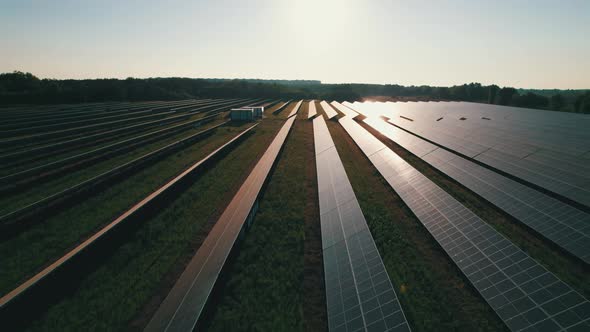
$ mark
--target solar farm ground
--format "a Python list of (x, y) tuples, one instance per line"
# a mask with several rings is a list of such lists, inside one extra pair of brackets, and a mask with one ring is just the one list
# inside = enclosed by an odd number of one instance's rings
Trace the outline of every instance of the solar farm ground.
[[(212, 275), (214, 287), (201, 290), (198, 284), (185, 289), (188, 300), (202, 292), (206, 293), (203, 312), (182, 311), (179, 307), (168, 323), (206, 331), (334, 331), (359, 325), (361, 330), (379, 326), (402, 329), (385, 310), (392, 304), (381, 302), (377, 307), (385, 321), (373, 325), (361, 281), (361, 273), (351, 255), (354, 279), (349, 286), (361, 307), (361, 317), (347, 310), (346, 289), (342, 288), (345, 316), (338, 316), (332, 303), (327, 303), (326, 292), (332, 292), (331, 278), (327, 280), (322, 245), (328, 219), (320, 211), (317, 170), (313, 120), (308, 119), (309, 102), (250, 99), (231, 99), (25, 107), (1, 108), (0, 162), (0, 324), (8, 330), (142, 330), (149, 327), (172, 290), (183, 288), (179, 281), (194, 257), (208, 248), (207, 237), (261, 159), (265, 159), (272, 144), (282, 144), (267, 177), (254, 180), (263, 184), (260, 192), (246, 193), (256, 199), (248, 218), (227, 224), (242, 230), (226, 257), (220, 260), (221, 271)], [(342, 112), (341, 105), (312, 100), (319, 115), (338, 114), (325, 122), (400, 305), (409, 327), (416, 331), (519, 331), (523, 322), (532, 330), (583, 330), (590, 325), (590, 268), (587, 263), (415, 155), (364, 122), (362, 114), (353, 121), (434, 183), (570, 288), (565, 290), (546, 287), (547, 296), (559, 297), (562, 305), (574, 295), (582, 299), (553, 313), (540, 299), (537, 304), (545, 318), (533, 317), (534, 309), (527, 308), (509, 315), (483, 297), (481, 289), (431, 233), (401, 195), (388, 183), (341, 122), (356, 104)], [(248, 105), (266, 105), (265, 118), (257, 122), (229, 122), (229, 108)], [(590, 208), (552, 191), (522, 180), (526, 185), (579, 210), (583, 221)], [(344, 230), (351, 220), (343, 213), (339, 218)], [(284, 143), (274, 141), (286, 132)], [(343, 234), (349, 243), (355, 236)]]

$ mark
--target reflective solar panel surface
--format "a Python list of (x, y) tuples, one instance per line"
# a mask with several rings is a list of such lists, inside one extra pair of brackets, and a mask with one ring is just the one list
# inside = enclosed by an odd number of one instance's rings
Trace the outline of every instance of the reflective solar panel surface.
[(356, 116), (360, 114), (352, 108), (350, 107), (348, 107), (336, 101), (331, 102), (331, 104), (335, 109), (336, 109), (347, 116), (355, 117)]
[(413, 133), (469, 157), (538, 186), (584, 205), (590, 206), (590, 164), (588, 160), (590, 153), (590, 115), (531, 110), (492, 105), (458, 102), (410, 102), (408, 103), (361, 103), (347, 104), (363, 114), (384, 115), (390, 118), (392, 123)]
[(317, 115), (316, 107), (315, 104), (315, 100), (311, 100), (309, 103), (308, 114), (308, 119), (313, 117)]
[(338, 115), (338, 114), (326, 101), (322, 100), (320, 103), (320, 105), (325, 112), (328, 119), (330, 119)]
[(482, 296), (512, 331), (539, 331), (590, 330), (590, 302), (534, 260), (468, 209), (406, 162), (349, 117), (338, 119), (341, 124), (390, 185), (398, 194)]
[(293, 116), (293, 115), (297, 114), (298, 111), (303, 102), (303, 100), (300, 100), (295, 106), (288, 116), (289, 117)]
[(371, 117), (363, 121), (390, 139), (473, 191), (566, 250), (588, 263), (590, 262), (590, 214), (584, 212), (549, 196), (503, 176), (477, 164), (404, 131), (387, 123), (383, 119)]
[(313, 121), (319, 196), (322, 242), (329, 331), (409, 331), (410, 329), (366, 222), (331, 137), (323, 117), (316, 117)]

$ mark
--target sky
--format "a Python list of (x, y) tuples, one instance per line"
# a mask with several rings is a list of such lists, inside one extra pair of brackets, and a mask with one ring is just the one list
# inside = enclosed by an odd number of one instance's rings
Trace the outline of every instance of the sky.
[(174, 77), (291, 79), (311, 79), (329, 83), (366, 83), (445, 86), (474, 82), (522, 88), (590, 88), (590, 0), (497, 0), (493, 1), (441, 0), (422, 1), (418, 0), (173, 0), (163, 1), (141, 0), (0, 0), (0, 72), (27, 71), (41, 78), (79, 78)]

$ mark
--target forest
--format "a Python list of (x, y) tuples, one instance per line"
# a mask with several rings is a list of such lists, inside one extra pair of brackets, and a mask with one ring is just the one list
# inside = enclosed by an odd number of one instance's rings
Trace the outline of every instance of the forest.
[(273, 80), (251, 79), (212, 79), (171, 77), (167, 78), (89, 79), (78, 80), (68, 79), (40, 79), (31, 73), (18, 71), (0, 74), (0, 105), (15, 104), (43, 104), (121, 101), (170, 100), (192, 98), (232, 98), (246, 97), (318, 99), (350, 101), (376, 96), (415, 99), (466, 101), (580, 113), (590, 113), (590, 90), (544, 90), (520, 89), (472, 83), (447, 87), (423, 86), (406, 86), (394, 84), (325, 84), (315, 80)]

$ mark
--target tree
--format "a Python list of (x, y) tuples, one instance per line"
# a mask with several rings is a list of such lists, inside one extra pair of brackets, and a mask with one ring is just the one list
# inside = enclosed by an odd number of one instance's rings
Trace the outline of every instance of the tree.
[(488, 103), (490, 104), (494, 104), (496, 100), (496, 97), (500, 88), (496, 85), (490, 85), (488, 91)]
[(575, 111), (581, 113), (590, 113), (590, 91), (585, 92), (587, 93), (578, 96), (575, 102)]
[(18, 93), (22, 92), (31, 91), (39, 88), (40, 84), (40, 80), (31, 73), (26, 73), (19, 71), (15, 71), (11, 73), (6, 73), (0, 74), (0, 84), (1, 90)]
[(498, 104), (503, 105), (510, 105), (512, 101), (513, 97), (516, 93), (516, 89), (514, 88), (509, 87), (505, 87), (501, 89), (500, 89), (498, 93)]
[(558, 94), (553, 95), (550, 100), (551, 108), (556, 111), (560, 111), (561, 109), (564, 105), (564, 99), (562, 95), (558, 93)]
[(496, 85), (483, 86), (479, 83), (470, 83), (448, 87), (387, 85), (373, 84), (323, 84), (319, 81), (299, 80), (224, 79), (196, 79), (175, 77), (165, 78), (149, 78), (145, 79), (129, 77), (123, 80), (115, 79), (96, 79), (74, 80), (39, 79), (32, 74), (19, 71), (0, 74), (0, 104), (12, 104), (25, 103), (30, 104), (117, 101), (175, 100), (191, 98), (229, 98), (300, 99), (357, 100), (363, 97), (374, 96), (409, 97), (427, 100), (438, 99), (493, 103), (526, 107), (545, 108), (550, 104), (554, 109), (568, 110), (573, 108), (568, 103), (576, 102), (576, 111), (590, 113), (590, 92), (582, 91), (571, 92), (563, 90), (540, 91), (536, 90), (522, 90), (530, 92), (520, 96), (515, 88), (507, 87), (501, 89)]
[(529, 92), (523, 95), (517, 95), (512, 98), (512, 104), (516, 106), (522, 107), (535, 108), (542, 108), (546, 107), (549, 103), (549, 99), (546, 97), (532, 93), (533, 92)]

